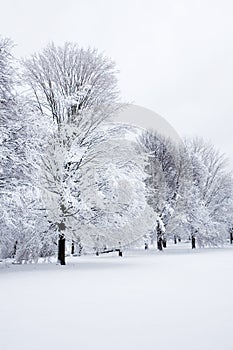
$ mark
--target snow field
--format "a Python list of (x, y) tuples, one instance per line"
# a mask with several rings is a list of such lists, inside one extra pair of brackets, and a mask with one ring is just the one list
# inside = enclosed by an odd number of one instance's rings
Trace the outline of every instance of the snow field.
[(233, 252), (232, 248), (195, 250), (172, 246), (162, 253), (153, 250), (128, 252), (122, 259), (116, 255), (88, 256), (69, 258), (67, 267), (54, 264), (23, 265), (11, 266), (0, 264), (1, 291), (0, 308), (0, 350), (62, 350), (66, 349), (73, 350), (111, 349), (134, 350), (187, 350), (233, 350), (232, 328), (233, 324)]

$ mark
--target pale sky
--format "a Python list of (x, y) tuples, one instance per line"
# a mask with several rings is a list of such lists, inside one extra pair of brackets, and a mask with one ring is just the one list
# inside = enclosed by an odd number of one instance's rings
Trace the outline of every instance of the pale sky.
[(232, 145), (233, 115), (233, 0), (227, 0), (123, 0), (113, 1), (101, 0), (1, 0), (0, 34), (12, 38), (17, 45), (14, 52), (17, 57), (28, 55), (40, 49), (50, 41), (61, 44), (65, 41), (77, 42), (82, 46), (91, 46), (103, 51), (115, 61), (119, 70), (119, 83), (123, 100), (151, 109), (165, 118), (181, 136), (194, 135), (202, 136), (211, 141), (230, 157), (233, 166), (233, 149)]

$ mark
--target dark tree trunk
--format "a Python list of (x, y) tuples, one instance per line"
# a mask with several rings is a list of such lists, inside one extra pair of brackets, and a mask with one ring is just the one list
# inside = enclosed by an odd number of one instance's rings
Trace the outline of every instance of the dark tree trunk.
[(149, 247), (148, 243), (145, 243), (145, 250), (148, 250), (149, 248)]
[(118, 256), (122, 257), (123, 255), (122, 251), (120, 250), (119, 249)]
[(15, 258), (17, 250), (18, 241), (16, 240), (14, 245), (12, 257)]
[(230, 232), (230, 244), (233, 244), (233, 230), (231, 231)]
[(161, 251), (163, 250), (163, 246), (162, 241), (163, 241), (161, 237), (160, 236), (157, 240), (157, 249)]
[(162, 231), (158, 220), (157, 225), (157, 229), (156, 227), (157, 233), (157, 249), (161, 251), (163, 250), (163, 238)]
[(74, 242), (72, 239), (71, 252), (72, 256), (75, 252), (75, 247)]
[(174, 235), (174, 244), (177, 244), (177, 237), (178, 236)]
[(178, 236), (178, 242), (181, 242), (181, 237)]
[(167, 246), (167, 242), (165, 237), (162, 241), (163, 248), (166, 248)]
[(65, 235), (63, 234), (59, 234), (58, 247), (58, 260), (61, 265), (66, 265), (65, 258)]
[[(59, 223), (57, 223), (59, 235), (58, 244), (58, 262), (62, 265), (66, 265), (65, 258), (65, 233), (64, 233), (66, 229), (65, 221), (64, 219)], [(61, 212), (64, 214), (66, 211), (65, 206), (62, 204), (60, 204)]]
[(193, 237), (192, 235), (191, 240), (192, 249), (195, 249), (196, 247), (196, 240), (194, 235)]
[(79, 241), (78, 248), (78, 256), (81, 256), (83, 247), (82, 246), (80, 242)]

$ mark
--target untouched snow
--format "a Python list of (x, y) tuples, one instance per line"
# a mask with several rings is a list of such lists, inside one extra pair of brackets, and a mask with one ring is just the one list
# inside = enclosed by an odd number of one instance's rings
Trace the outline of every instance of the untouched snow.
[(196, 250), (172, 246), (162, 253), (151, 251), (128, 252), (122, 259), (116, 255), (105, 255), (98, 257), (87, 257), (68, 258), (68, 266), (59, 266), (55, 264), (47, 264), (14, 266), (0, 263), (0, 277), (1, 281), (0, 296), (0, 350), (7, 350), (90, 350), (95, 349), (152, 350), (233, 350), (233, 248)]

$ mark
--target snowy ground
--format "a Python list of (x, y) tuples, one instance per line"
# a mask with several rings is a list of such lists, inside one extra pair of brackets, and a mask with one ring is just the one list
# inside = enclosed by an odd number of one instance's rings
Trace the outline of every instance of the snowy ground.
[(88, 350), (96, 349), (149, 350), (233, 350), (233, 249), (209, 249), (192, 251), (183, 247), (171, 247), (163, 253), (152, 251), (129, 252), (122, 259), (116, 255), (107, 255), (96, 257), (69, 258), (67, 267), (54, 264), (47, 264), (16, 266), (0, 264), (0, 350), (7, 350)]

